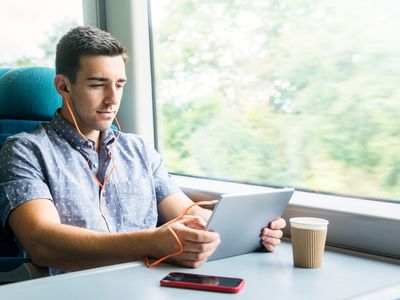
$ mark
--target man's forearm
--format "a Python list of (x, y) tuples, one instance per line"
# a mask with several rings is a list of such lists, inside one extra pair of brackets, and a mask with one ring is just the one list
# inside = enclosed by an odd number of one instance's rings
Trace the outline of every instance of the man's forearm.
[(67, 225), (59, 224), (51, 224), (39, 230), (32, 236), (29, 243), (26, 248), (34, 263), (43, 266), (61, 269), (67, 271), (72, 271), (137, 260), (141, 260), (152, 252), (151, 237), (153, 229), (143, 230), (126, 233), (101, 233)]

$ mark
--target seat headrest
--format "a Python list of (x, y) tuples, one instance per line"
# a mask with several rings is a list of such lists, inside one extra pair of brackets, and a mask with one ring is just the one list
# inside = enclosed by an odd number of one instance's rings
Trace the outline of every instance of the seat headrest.
[(0, 67), (0, 78), (7, 72), (13, 68), (4, 67)]
[(56, 111), (62, 104), (61, 96), (57, 92), (54, 86), (54, 80), (55, 72), (53, 68), (43, 67), (23, 67), (10, 70), (3, 75), (0, 79), (0, 118), (11, 119), (38, 120), (50, 120)]

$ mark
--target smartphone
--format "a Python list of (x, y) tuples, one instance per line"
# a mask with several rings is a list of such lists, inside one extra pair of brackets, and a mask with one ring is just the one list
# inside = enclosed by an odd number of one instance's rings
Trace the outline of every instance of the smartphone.
[(233, 293), (237, 293), (243, 286), (245, 282), (244, 279), (208, 275), (204, 275), (188, 273), (175, 272), (171, 272), (159, 282), (161, 286), (175, 287), (193, 289), (205, 290), (218, 292)]

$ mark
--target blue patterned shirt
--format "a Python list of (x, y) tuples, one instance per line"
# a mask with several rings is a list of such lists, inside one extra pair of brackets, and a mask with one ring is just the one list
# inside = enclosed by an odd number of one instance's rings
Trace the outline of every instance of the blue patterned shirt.
[[(1, 150), (0, 157), (0, 216), (4, 227), (11, 211), (20, 205), (33, 199), (45, 198), (52, 201), (58, 212), (62, 223), (98, 231), (111, 232), (123, 232), (155, 227), (157, 222), (157, 206), (165, 197), (180, 191), (165, 169), (160, 155), (137, 135), (121, 133), (117, 144), (113, 147), (111, 157), (108, 153), (118, 133), (110, 129), (101, 133), (101, 148), (98, 154), (94, 149), (94, 142), (90, 141), (91, 145), (57, 112), (49, 124), (43, 124), (30, 133), (21, 133), (7, 139)], [(90, 173), (88, 167), (102, 183), (110, 173), (114, 163), (115, 169), (106, 185), (103, 206), (100, 186)]]

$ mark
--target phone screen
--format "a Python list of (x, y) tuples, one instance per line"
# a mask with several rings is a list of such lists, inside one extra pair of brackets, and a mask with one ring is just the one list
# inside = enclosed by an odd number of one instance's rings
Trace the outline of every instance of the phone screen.
[(171, 273), (165, 277), (166, 280), (192, 283), (205, 284), (210, 285), (221, 286), (236, 287), (240, 285), (243, 279), (235, 278), (221, 277), (217, 276), (203, 275), (184, 273)]
[(161, 281), (161, 285), (167, 286), (200, 289), (217, 291), (230, 292), (235, 292), (239, 291), (244, 284), (244, 280), (239, 278), (235, 278), (207, 275), (194, 274), (188, 273), (173, 272), (164, 277)]

